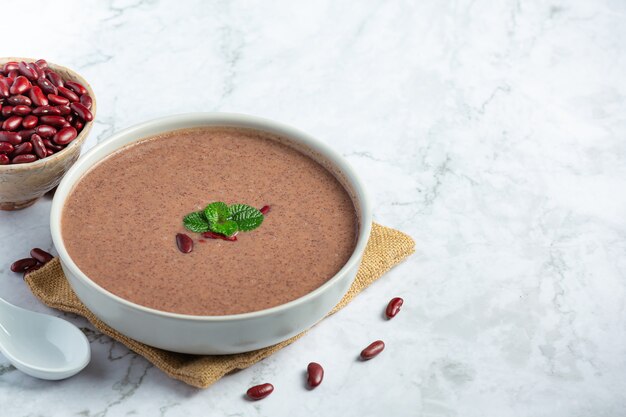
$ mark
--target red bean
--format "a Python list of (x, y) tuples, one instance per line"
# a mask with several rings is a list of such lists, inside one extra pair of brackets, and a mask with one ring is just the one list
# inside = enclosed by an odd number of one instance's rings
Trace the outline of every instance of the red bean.
[(62, 116), (54, 115), (44, 115), (39, 118), (39, 121), (41, 124), (50, 125), (57, 128), (62, 128), (68, 126), (69, 126), (69, 122)]
[(383, 351), (385, 347), (383, 340), (378, 340), (373, 342), (368, 346), (361, 352), (360, 356), (362, 360), (368, 360), (373, 358)]
[(57, 95), (58, 93), (57, 87), (44, 77), (42, 77), (37, 80), (37, 83), (41, 89), (45, 94), (52, 94)]
[(51, 104), (64, 106), (69, 105), (70, 101), (66, 98), (58, 95), (56, 94), (48, 94), (48, 99)]
[(7, 97), (11, 96), (10, 95), (10, 84), (7, 78), (1, 77), (0, 78), (0, 96)]
[[(22, 121), (22, 127), (26, 129), (30, 129), (35, 127), (38, 123), (38, 119), (36, 116), (32, 115), (26, 115)], [(15, 107), (20, 107), (18, 106), (17, 106)]]
[(53, 155), (55, 152), (54, 150), (47, 148), (46, 149), (46, 155), (49, 156)]
[(37, 66), (43, 70), (47, 69), (48, 68), (48, 64), (46, 60), (44, 59), (38, 59), (35, 63)]
[(31, 113), (32, 110), (31, 107), (24, 105), (16, 105), (18, 106), (14, 106), (12, 110), (12, 114), (20, 116), (25, 116)]
[(388, 319), (395, 317), (400, 310), (402, 305), (403, 305), (403, 299), (399, 297), (394, 297), (396, 298), (391, 299), (386, 308), (385, 313)]
[(35, 129), (35, 133), (39, 135), (43, 138), (48, 138), (53, 137), (57, 133), (57, 129), (51, 126), (47, 125), (38, 125)]
[(30, 90), (30, 97), (32, 101), (35, 106), (47, 106), (48, 104), (48, 99), (39, 86), (33, 86)]
[(18, 70), (19, 67), (18, 62), (14, 61), (9, 61), (11, 62), (7, 62), (4, 66), (4, 71), (8, 73), (8, 72), (16, 70)]
[(91, 109), (92, 105), (92, 99), (90, 95), (88, 94), (84, 94), (80, 96), (80, 101), (87, 109)]
[(31, 88), (31, 83), (26, 77), (22, 76), (18, 76), (14, 81), (10, 88), (10, 93), (14, 95), (21, 94), (27, 91)]
[(14, 106), (17, 105), (24, 105), (29, 106), (33, 105), (31, 99), (23, 95), (14, 95), (10, 97), (7, 100), (8, 103)]
[(44, 265), (37, 264), (37, 265), (27, 268), (23, 273), (23, 278), (27, 278), (26, 277), (28, 274), (41, 268)]
[(10, 267), (11, 271), (16, 272), (23, 272), (27, 269), (35, 266), (38, 262), (36, 259), (32, 258), (24, 258), (14, 262)]
[(321, 365), (314, 362), (310, 362), (307, 368), (307, 382), (310, 388), (314, 388), (320, 385), (323, 379), (324, 375), (324, 371)]
[(13, 153), (15, 149), (13, 145), (7, 142), (0, 142), (0, 153)]
[(252, 387), (247, 390), (247, 395), (250, 399), (255, 400), (260, 400), (267, 397), (273, 392), (274, 388), (273, 384), (267, 383), (262, 384), (258, 385)]
[(37, 80), (45, 76), (45, 74), (43, 70), (34, 62), (28, 64), (36, 74), (36, 76)]
[(70, 106), (71, 110), (73, 111), (81, 118), (85, 121), (88, 122), (93, 120), (93, 116), (89, 109), (82, 104), (80, 103), (71, 103)]
[(4, 131), (0, 131), (0, 142), (8, 142), (12, 144), (13, 145), (17, 145), (21, 143), (22, 141), (22, 137), (19, 133), (15, 132)]
[(21, 74), (30, 80), (36, 80), (38, 77), (38, 73), (32, 66), (32, 64), (29, 64), (23, 61), (21, 61), (18, 65), (18, 69)]
[(69, 126), (71, 127), (65, 127), (61, 129), (55, 134), (53, 138), (53, 142), (59, 145), (66, 145), (72, 141), (76, 138), (78, 134), (76, 128)]
[(29, 163), (37, 160), (37, 156), (36, 156), (32, 154), (22, 154), (14, 157), (13, 158), (11, 162), (13, 164)]
[(67, 98), (68, 99), (72, 102), (78, 102), (79, 100), (79, 96), (75, 93), (72, 91), (64, 87), (58, 87), (58, 91), (59, 95), (60, 95)]
[(10, 163), (10, 161), (9, 157), (5, 154), (0, 154), (0, 165), (6, 165)]
[(7, 73), (7, 79), (11, 79), (11, 84), (15, 78), (17, 78), (20, 74), (18, 69), (14, 69), (16, 70), (12, 70)]
[(47, 155), (46, 149), (41, 137), (37, 134), (33, 134), (30, 140), (31, 144), (32, 142), (33, 149), (38, 158), (41, 159), (45, 158)]
[(178, 248), (182, 253), (190, 253), (193, 249), (193, 241), (188, 235), (180, 233), (179, 232), (176, 236), (176, 240)]
[(23, 118), (20, 116), (12, 116), (8, 118), (2, 123), (2, 130), (9, 131), (14, 131), (18, 129), (21, 125)]
[(266, 205), (262, 207), (259, 211), (264, 215), (266, 215), (270, 210), (270, 206), (268, 205)]
[(71, 110), (69, 106), (70, 105), (62, 105), (58, 106), (55, 106), (55, 107), (58, 111), (60, 115), (66, 116), (71, 114)]
[(43, 142), (46, 147), (47, 148), (55, 152), (57, 152), (65, 148), (63, 147), (65, 146), (55, 144), (49, 139), (43, 139)]
[(35, 129), (30, 128), (32, 129), (27, 129), (21, 130), (18, 132), (22, 139), (23, 140), (29, 140), (31, 136), (35, 133)]
[(72, 126), (79, 131), (83, 129), (84, 125), (84, 121), (77, 117), (71, 122), (71, 124)]
[(2, 107), (1, 112), (2, 117), (9, 117), (12, 113), (13, 106), (6, 106), (6, 105)]
[[(16, 146), (15, 145), (15, 150), (13, 152), (13, 156), (15, 156), (28, 153), (32, 153), (33, 147), (31, 143), (29, 142), (24, 142), (20, 144)], [(0, 142), (0, 147), (3, 143), (5, 142)]]
[(56, 107), (50, 106), (40, 106), (33, 109), (32, 114), (37, 116), (44, 115), (61, 115), (61, 111)]
[(64, 84), (61, 77), (55, 72), (49, 69), (45, 70), (46, 77), (52, 84), (58, 88), (58, 87), (62, 87), (65, 85)]
[(227, 236), (211, 232), (205, 232), (201, 234), (203, 237), (208, 238), (215, 239), (219, 239), (229, 241), (237, 241), (237, 235)]
[(85, 87), (78, 83), (73, 81), (65, 81), (65, 86), (74, 92), (78, 95), (88, 94), (87, 93), (87, 91)]

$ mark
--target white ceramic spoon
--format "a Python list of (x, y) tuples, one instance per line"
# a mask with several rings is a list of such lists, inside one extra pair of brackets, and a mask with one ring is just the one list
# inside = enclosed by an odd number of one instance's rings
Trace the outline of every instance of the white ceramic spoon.
[(13, 305), (0, 298), (0, 352), (18, 369), (27, 374), (37, 378), (52, 380), (57, 380), (67, 378), (81, 371), (88, 363), (90, 359), (90, 345), (85, 335), (74, 325), (62, 319), (55, 317), (26, 310)]

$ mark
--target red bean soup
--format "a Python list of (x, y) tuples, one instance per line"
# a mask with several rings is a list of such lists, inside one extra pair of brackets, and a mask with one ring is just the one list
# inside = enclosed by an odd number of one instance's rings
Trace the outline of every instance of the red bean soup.
[[(228, 127), (205, 127), (173, 131), (141, 140), (110, 155), (91, 168), (77, 183), (67, 199), (62, 216), (62, 235), (69, 254), (80, 270), (101, 287), (129, 301), (159, 310), (190, 315), (225, 315), (257, 311), (289, 302), (318, 288), (338, 272), (348, 260), (355, 247), (358, 225), (355, 208), (349, 194), (331, 172), (308, 156), (289, 146), (280, 138), (258, 130)], [(183, 216), (216, 201), (247, 204), (259, 208), (269, 205), (270, 209), (257, 229), (238, 233), (236, 241), (203, 238), (201, 234), (185, 230)], [(184, 254), (177, 248), (176, 237), (181, 232), (194, 239), (193, 251)]]

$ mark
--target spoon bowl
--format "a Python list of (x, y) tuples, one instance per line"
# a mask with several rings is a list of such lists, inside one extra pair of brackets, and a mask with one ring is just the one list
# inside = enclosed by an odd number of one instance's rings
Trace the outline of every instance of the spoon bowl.
[(65, 379), (81, 371), (90, 362), (90, 346), (86, 337), (77, 327), (65, 320), (52, 316), (29, 311), (13, 305), (0, 298), (0, 352), (20, 371), (37, 378), (51, 380)]

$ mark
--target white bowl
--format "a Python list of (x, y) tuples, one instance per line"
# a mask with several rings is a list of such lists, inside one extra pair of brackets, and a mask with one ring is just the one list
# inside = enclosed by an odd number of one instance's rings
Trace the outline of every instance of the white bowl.
[[(294, 128), (272, 121), (246, 115), (223, 113), (194, 113), (166, 117), (140, 124), (122, 131), (96, 146), (79, 159), (65, 175), (55, 194), (51, 211), (51, 234), (65, 274), (78, 297), (101, 320), (123, 334), (146, 344), (171, 351), (194, 354), (231, 354), (260, 349), (283, 341), (309, 328), (326, 316), (345, 294), (354, 280), (370, 234), (371, 226), (371, 207), (362, 184), (349, 164), (336, 152), (320, 141)], [(297, 299), (269, 309), (241, 314), (218, 316), (195, 316), (161, 311), (136, 304), (120, 297), (102, 288), (81, 271), (69, 255), (64, 244), (61, 225), (61, 216), (64, 204), (72, 188), (86, 171), (99, 161), (121, 147), (150, 136), (177, 129), (214, 125), (244, 127), (270, 132), (286, 139), (286, 143), (306, 153), (330, 169), (351, 195), (356, 208), (359, 224), (358, 237), (355, 249), (348, 261), (338, 273), (317, 289)], [(89, 237), (85, 236), (85, 245), (89, 245)]]

